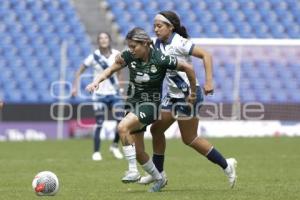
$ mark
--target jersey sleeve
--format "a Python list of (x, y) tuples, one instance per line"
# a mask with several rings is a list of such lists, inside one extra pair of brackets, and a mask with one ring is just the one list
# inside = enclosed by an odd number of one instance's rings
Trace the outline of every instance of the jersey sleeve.
[(195, 45), (189, 40), (185, 38), (181, 38), (180, 41), (179, 45), (178, 43), (178, 48), (180, 52), (184, 55), (191, 55), (192, 53), (192, 51)]
[(124, 60), (126, 64), (124, 65), (128, 65), (133, 59), (132, 55), (129, 50), (123, 50), (121, 54), (121, 56)]
[(169, 55), (165, 55), (161, 54), (160, 61), (161, 63), (160, 64), (169, 69), (174, 70), (176, 69), (178, 61), (176, 57), (174, 56)]
[(93, 60), (93, 55), (91, 54), (84, 60), (83, 65), (87, 67), (88, 67), (92, 66), (93, 62), (94, 58)]

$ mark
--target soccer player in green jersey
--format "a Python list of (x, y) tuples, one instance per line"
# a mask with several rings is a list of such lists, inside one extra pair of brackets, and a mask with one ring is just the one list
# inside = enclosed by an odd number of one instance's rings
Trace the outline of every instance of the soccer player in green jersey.
[(110, 77), (113, 73), (118, 71), (127, 66), (129, 70), (130, 84), (127, 93), (127, 98), (125, 107), (127, 111), (126, 115), (121, 121), (118, 126), (120, 136), (123, 146), (124, 155), (129, 163), (129, 170), (122, 179), (123, 182), (135, 182), (139, 180), (140, 176), (136, 168), (135, 159), (141, 164), (144, 170), (154, 178), (154, 183), (149, 190), (151, 192), (156, 192), (161, 190), (166, 184), (167, 180), (160, 174), (144, 148), (144, 133), (146, 126), (155, 121), (158, 117), (160, 108), (160, 104), (163, 81), (165, 77), (167, 69), (183, 71), (185, 72), (190, 83), (191, 92), (187, 97), (187, 101), (193, 104), (195, 100), (196, 85), (195, 74), (192, 66), (186, 62), (180, 61), (175, 57), (162, 54), (162, 52), (151, 47), (152, 40), (142, 28), (134, 28), (127, 34), (126, 38), (129, 49), (122, 52), (120, 56), (116, 59), (115, 63), (102, 72), (93, 82), (87, 86), (87, 90), (91, 92), (95, 91), (101, 82)]

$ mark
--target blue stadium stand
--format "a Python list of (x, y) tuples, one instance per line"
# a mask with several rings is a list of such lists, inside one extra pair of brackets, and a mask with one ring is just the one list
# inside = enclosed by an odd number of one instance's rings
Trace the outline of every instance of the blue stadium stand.
[[(121, 35), (125, 36), (129, 29), (136, 25), (145, 29), (155, 37), (152, 26), (154, 16), (161, 10), (173, 10), (180, 16), (189, 33), (190, 37), (219, 38), (253, 38), (300, 39), (300, 1), (294, 0), (288, 0), (284, 1), (278, 0), (239, 0), (235, 1), (229, 0), (205, 0), (201, 1), (195, 0), (182, 1), (182, 0), (165, 1), (153, 0), (155, 1), (143, 0), (136, 1), (128, 0), (107, 0), (108, 5), (115, 17), (115, 20), (119, 26)], [(260, 101), (266, 103), (300, 103), (300, 89), (299, 80), (300, 66), (296, 63), (290, 63), (286, 55), (282, 55), (286, 63), (279, 63), (261, 60), (251, 60), (251, 55), (249, 55), (250, 61), (243, 61), (241, 68), (240, 101), (244, 102), (251, 101)], [(222, 61), (214, 64), (214, 73), (216, 84), (216, 91), (214, 96), (208, 98), (209, 100), (219, 102), (232, 102), (233, 81), (235, 64), (229, 61), (230, 55), (223, 51), (219, 53), (215, 52), (215, 56)], [(201, 75), (199, 80), (203, 79), (203, 75)], [(196, 65), (200, 64), (196, 60)], [(266, 53), (265, 57), (269, 57)]]
[[(52, 82), (59, 80), (60, 52), (62, 41), (66, 40), (69, 46), (68, 55), (68, 69), (67, 78), (70, 82), (73, 78), (73, 73), (81, 63), (84, 58), (90, 53), (91, 45), (84, 28), (79, 20), (76, 12), (69, 0), (50, 0), (36, 1), (2, 0), (0, 8), (0, 78), (1, 94), (7, 103), (50, 103), (58, 100), (50, 96), (49, 92)], [(178, 0), (169, 1), (151, 0), (106, 0), (119, 27), (120, 34), (125, 36), (128, 30), (139, 25), (154, 36), (152, 23), (155, 15), (159, 10), (174, 10), (181, 16), (183, 23), (187, 28), (191, 37), (216, 38), (277, 38), (300, 39), (300, 1), (296, 0), (239, 0), (235, 1), (229, 0), (190, 0), (186, 1)], [(289, 62), (288, 55), (280, 55), (286, 58), (285, 62), (272, 62), (252, 59), (250, 53), (248, 61), (243, 61), (241, 68), (240, 101), (244, 102), (251, 101), (260, 101), (266, 103), (300, 103), (300, 63)], [(218, 56), (219, 62), (215, 63), (214, 68), (216, 91), (214, 96), (207, 98), (212, 101), (232, 103), (233, 99), (232, 95), (235, 63), (228, 59), (233, 52), (224, 50), (214, 50), (214, 55)], [(74, 102), (84, 101), (77, 97)], [(202, 74), (199, 80), (203, 80)]]
[[(79, 20), (74, 9), (69, 0), (51, 0), (37, 1), (29, 0), (25, 1), (9, 0), (1, 1), (0, 12), (0, 34), (1, 38), (0, 45), (0, 68), (2, 69), (0, 75), (0, 83), (4, 99), (8, 103), (48, 103), (58, 100), (50, 96), (50, 90), (51, 82), (59, 80), (60, 64), (60, 49), (63, 41), (67, 41), (68, 45), (68, 57), (69, 61), (67, 69), (73, 73), (78, 67), (91, 50), (91, 45), (83, 26)], [(69, 80), (72, 80), (73, 76), (68, 76)]]

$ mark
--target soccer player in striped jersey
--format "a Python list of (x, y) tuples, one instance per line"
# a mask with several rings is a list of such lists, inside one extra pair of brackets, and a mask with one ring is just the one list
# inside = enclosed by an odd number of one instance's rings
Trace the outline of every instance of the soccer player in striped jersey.
[[(100, 136), (101, 130), (109, 107), (112, 108), (114, 104), (119, 103), (120, 105), (123, 101), (119, 91), (119, 86), (118, 79), (116, 74), (109, 79), (101, 83), (97, 91), (95, 91), (92, 97), (93, 101), (93, 107), (95, 115), (96, 121), (96, 127), (94, 133), (94, 144), (93, 148), (94, 152), (92, 156), (92, 160), (98, 161), (102, 160), (102, 156), (100, 150), (101, 143)], [(120, 53), (119, 51), (111, 47), (111, 35), (105, 32), (100, 32), (97, 37), (98, 48), (91, 54), (86, 58), (76, 73), (75, 78), (73, 83), (72, 94), (73, 96), (77, 96), (78, 92), (78, 86), (80, 79), (81, 74), (84, 73), (87, 68), (91, 67), (94, 71), (94, 78), (98, 74), (102, 72), (107, 68), (114, 63), (116, 55)], [(110, 146), (110, 150), (117, 159), (122, 159), (123, 156), (118, 147), (119, 137), (117, 130), (116, 130), (114, 139), (112, 145)], [(121, 120), (117, 119), (117, 123)]]
[[(166, 77), (167, 87), (167, 94), (164, 96), (162, 110), (161, 114), (162, 118), (154, 123), (151, 127), (151, 131), (153, 139), (153, 161), (160, 173), (164, 176), (166, 176), (163, 168), (164, 164), (164, 156), (166, 145), (164, 133), (171, 124), (177, 120), (184, 144), (188, 145), (204, 156), (209, 160), (222, 168), (227, 176), (231, 187), (233, 187), (236, 181), (236, 160), (233, 158), (226, 159), (208, 141), (197, 134), (198, 124), (199, 120), (197, 116), (203, 100), (203, 94), (201, 88), (197, 87), (196, 103), (194, 106), (182, 105), (189, 90), (189, 83), (184, 72), (179, 72), (175, 70), (168, 70)], [(188, 38), (187, 32), (184, 26), (182, 26), (179, 17), (173, 11), (162, 11), (155, 16), (154, 23), (154, 30), (157, 36), (155, 47), (161, 50), (164, 54), (176, 56), (180, 60), (191, 62), (191, 55), (204, 60), (205, 80), (204, 91), (205, 95), (213, 93), (213, 89), (212, 60), (211, 55), (198, 46), (193, 44)], [(152, 182), (153, 178), (149, 175), (142, 177), (138, 183), (143, 184), (148, 184)], [(182, 120), (177, 116), (192, 117), (187, 120), (186, 118)], [(172, 109), (176, 111), (172, 114)], [(177, 103), (181, 104), (179, 107)]]
[[(125, 106), (127, 113), (118, 126), (120, 136), (123, 146), (124, 155), (130, 164), (136, 160), (142, 165), (143, 169), (153, 177), (154, 183), (149, 190), (151, 192), (158, 192), (166, 185), (167, 181), (158, 171), (149, 156), (145, 151), (144, 146), (144, 133), (146, 126), (154, 122), (157, 118), (159, 114), (161, 99), (162, 85), (167, 69), (185, 71), (190, 82), (192, 94), (196, 91), (196, 83), (195, 74), (191, 65), (185, 62), (179, 61), (173, 56), (163, 55), (161, 51), (154, 49), (150, 46), (152, 42), (147, 33), (142, 28), (135, 28), (127, 34), (126, 39), (128, 44), (129, 50), (123, 51), (114, 64), (113, 64), (97, 77), (95, 81), (87, 86), (87, 90), (91, 92), (97, 90), (99, 84), (110, 77), (116, 72), (127, 66), (129, 70), (130, 83), (127, 93), (127, 98)], [(135, 182), (139, 180), (139, 174), (137, 170), (129, 165), (129, 170), (122, 179), (123, 182)], [(193, 103), (195, 99), (193, 95), (188, 95), (186, 101)]]

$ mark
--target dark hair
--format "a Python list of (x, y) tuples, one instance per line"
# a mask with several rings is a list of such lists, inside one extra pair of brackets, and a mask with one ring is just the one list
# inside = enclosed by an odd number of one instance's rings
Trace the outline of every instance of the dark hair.
[(166, 18), (171, 22), (174, 27), (174, 32), (178, 33), (180, 35), (185, 38), (188, 38), (189, 36), (185, 27), (183, 26), (181, 26), (181, 22), (180, 19), (176, 13), (172, 11), (162, 11), (158, 13), (162, 15)]
[(147, 42), (151, 43), (152, 41), (150, 37), (146, 32), (145, 30), (139, 27), (136, 27), (134, 28), (130, 31), (128, 32), (126, 36), (126, 40), (135, 40), (133, 41), (144, 43), (142, 42)]

